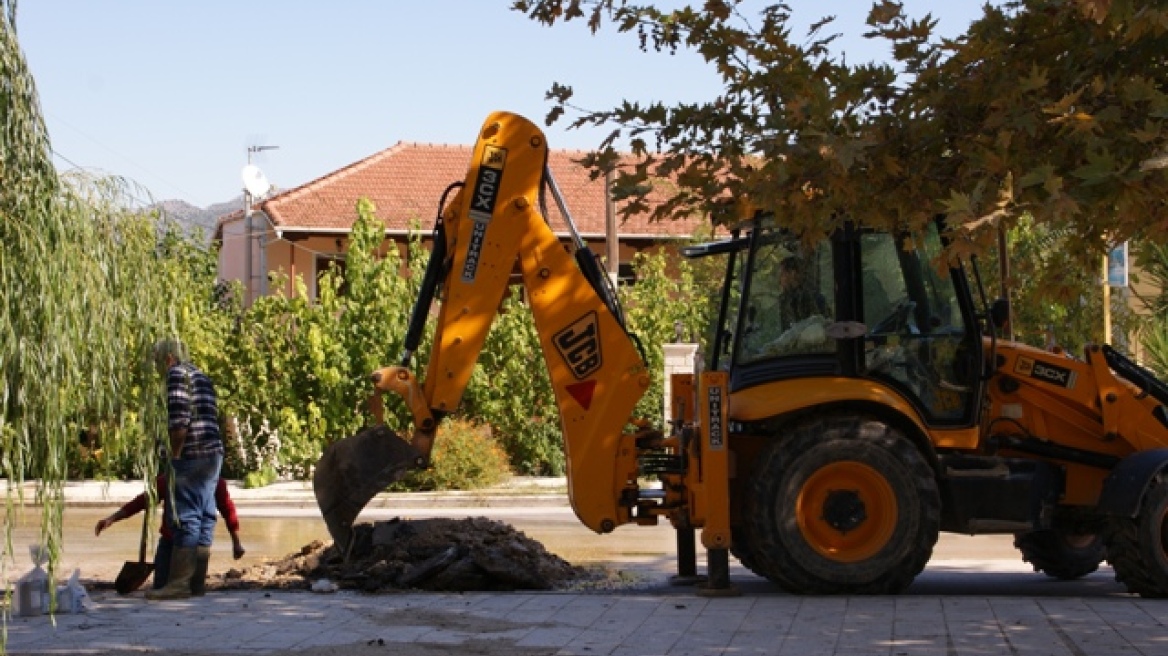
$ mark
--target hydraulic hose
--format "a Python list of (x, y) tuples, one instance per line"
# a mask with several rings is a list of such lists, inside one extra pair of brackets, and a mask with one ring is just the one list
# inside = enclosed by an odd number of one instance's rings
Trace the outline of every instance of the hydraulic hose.
[(445, 272), (446, 246), (445, 227), (442, 216), (447, 197), (452, 190), (463, 187), (464, 182), (455, 182), (448, 186), (441, 196), (432, 241), (431, 253), (425, 269), (417, 298), (413, 307), (404, 341), (404, 350), (400, 366), (409, 366), (412, 356), (420, 344), (421, 339), (439, 281), (444, 278)]

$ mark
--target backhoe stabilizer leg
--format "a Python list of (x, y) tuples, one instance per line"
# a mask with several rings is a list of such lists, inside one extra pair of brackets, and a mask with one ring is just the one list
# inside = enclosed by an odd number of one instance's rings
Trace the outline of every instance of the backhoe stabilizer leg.
[(741, 596), (741, 591), (735, 586), (730, 583), (729, 570), (729, 550), (724, 548), (716, 548), (707, 550), (707, 558), (708, 580), (697, 588), (697, 596), (708, 597), (734, 597)]
[(672, 586), (689, 586), (701, 584), (707, 582), (707, 576), (697, 574), (696, 555), (696, 540), (695, 529), (687, 525), (676, 528), (677, 559), (678, 573), (669, 579)]
[(352, 534), (352, 523), (370, 500), (409, 472), (425, 465), (425, 457), (409, 443), (383, 425), (378, 425), (327, 446), (317, 465), (313, 479), (313, 488), (322, 516), (338, 550), (347, 556)]

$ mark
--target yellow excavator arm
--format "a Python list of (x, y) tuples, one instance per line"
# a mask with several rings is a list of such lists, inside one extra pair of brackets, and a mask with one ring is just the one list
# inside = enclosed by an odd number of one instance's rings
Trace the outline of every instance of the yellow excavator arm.
[[(400, 395), (413, 415), (413, 432), (407, 441), (380, 425), (327, 447), (313, 477), (317, 499), (334, 540), (346, 547), (355, 517), (373, 496), (411, 469), (427, 465), (440, 420), (457, 409), (488, 332), (517, 267), (531, 307), (561, 418), (571, 506), (583, 524), (600, 533), (629, 522), (637, 484), (636, 439), (653, 437), (648, 429), (625, 433), (626, 426), (645, 426), (630, 415), (651, 383), (644, 359), (624, 325), (613, 289), (576, 230), (547, 167), (548, 151), (544, 135), (534, 124), (515, 114), (497, 112), (487, 117), (476, 144), (465, 180), (440, 217), (430, 261), (411, 320), (401, 363), (373, 373), (375, 389)], [(409, 366), (437, 290), (441, 299), (432, 348), (424, 377), (419, 381)], [(545, 191), (550, 191), (576, 240), (573, 254), (553, 232), (542, 208)]]

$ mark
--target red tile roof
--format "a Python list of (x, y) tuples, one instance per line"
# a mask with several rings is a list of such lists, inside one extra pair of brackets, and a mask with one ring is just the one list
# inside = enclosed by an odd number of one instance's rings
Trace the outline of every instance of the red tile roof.
[[(449, 184), (464, 179), (472, 153), (470, 146), (400, 142), (392, 147), (296, 188), (282, 192), (259, 204), (278, 230), (323, 231), (348, 230), (357, 217), (356, 204), (360, 198), (368, 198), (376, 206), (376, 214), (390, 231), (406, 231), (415, 220), (427, 231), (432, 225), (442, 193)], [(583, 151), (552, 150), (549, 154), (549, 167), (580, 233), (586, 236), (605, 234), (605, 197), (603, 179), (591, 180), (588, 169), (575, 162), (587, 154)], [(633, 217), (618, 226), (621, 237), (688, 237), (702, 224), (698, 219), (650, 223), (647, 214)], [(547, 201), (552, 228), (558, 233), (566, 232), (567, 228), (550, 194)]]

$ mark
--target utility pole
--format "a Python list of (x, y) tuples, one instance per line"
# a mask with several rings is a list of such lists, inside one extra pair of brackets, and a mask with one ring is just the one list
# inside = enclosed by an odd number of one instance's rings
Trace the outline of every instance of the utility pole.
[(1005, 227), (999, 222), (998, 229), (999, 276), (1000, 280), (1000, 297), (1006, 299), (1007, 303), (1008, 315), (1006, 321), (1006, 330), (1003, 337), (1012, 342), (1014, 338), (1013, 305), (1009, 299), (1009, 279), (1010, 273), (1009, 256), (1009, 246)]
[(605, 172), (604, 182), (605, 196), (606, 242), (607, 269), (608, 275), (614, 289), (618, 287), (620, 256), (619, 235), (616, 218), (616, 209), (612, 195), (613, 175), (611, 170)]

